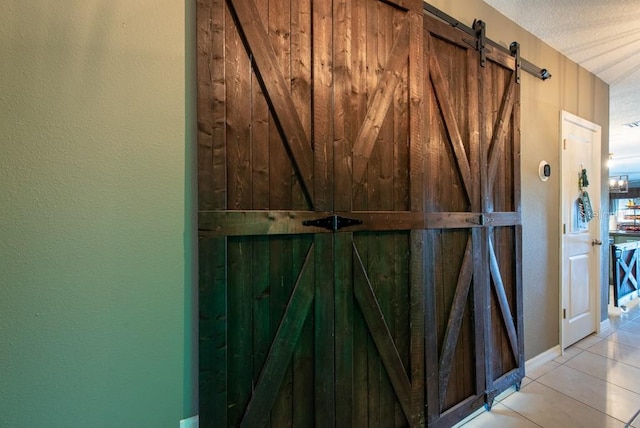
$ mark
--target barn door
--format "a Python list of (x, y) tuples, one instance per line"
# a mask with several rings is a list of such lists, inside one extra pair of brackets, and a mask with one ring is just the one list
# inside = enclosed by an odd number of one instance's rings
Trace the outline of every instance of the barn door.
[(519, 45), (514, 42), (511, 46), (511, 56), (497, 50), (486, 52), (486, 62), (480, 73), (480, 107), (482, 128), (481, 163), (487, 167), (481, 169), (482, 210), (486, 218), (487, 227), (482, 230), (484, 258), (483, 263), (487, 270), (488, 289), (485, 294), (485, 306), (489, 311), (485, 319), (487, 336), (485, 341), (486, 381), (485, 403), (490, 408), (496, 395), (513, 385), (519, 389), (521, 380), (524, 376), (524, 343), (521, 252), (522, 232), (520, 194), (520, 98)]
[(200, 324), (200, 422), (204, 427), (243, 426), (416, 426), (424, 422), (424, 380), (423, 233), (423, 174), (421, 128), (422, 2), (416, 1), (337, 0), (332, 2), (277, 0), (198, 0), (198, 113)]
[[(517, 143), (517, 92), (514, 59), (505, 54), (480, 49), (481, 30), (478, 26), (479, 37), (474, 37), (425, 15), (425, 61), (428, 79), (425, 89), (427, 151), (426, 156), (427, 193), (426, 197), (428, 237), (426, 262), (427, 366), (428, 423), (440, 426), (451, 426), (484, 404), (490, 405), (496, 394), (519, 381), (523, 374), (521, 319), (517, 319), (519, 240), (519, 155)], [(521, 368), (514, 376), (513, 369)]]

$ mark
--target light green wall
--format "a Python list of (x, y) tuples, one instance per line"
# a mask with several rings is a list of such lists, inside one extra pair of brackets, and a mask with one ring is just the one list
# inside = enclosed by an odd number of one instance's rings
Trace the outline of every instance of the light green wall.
[(162, 0), (55, 0), (1, 0), (0, 5), (0, 363), (0, 427), (173, 427), (192, 410), (190, 336), (184, 332), (190, 321), (190, 291), (184, 286), (190, 267), (189, 235), (185, 233), (185, 204), (189, 179), (185, 169), (185, 2)]
[[(609, 144), (609, 88), (606, 84), (500, 14), (481, 0), (430, 0), (429, 3), (470, 27), (476, 18), (486, 22), (486, 36), (506, 47), (514, 40), (520, 43), (522, 57), (535, 64), (550, 71), (553, 77), (544, 82), (526, 73), (522, 72), (521, 95), (521, 160), (523, 235), (523, 275), (524, 297), (525, 357), (529, 359), (558, 345), (560, 341), (559, 334), (560, 217), (559, 213), (560, 179), (559, 163), (560, 159), (560, 111), (565, 110), (598, 124), (602, 127), (602, 160), (606, 162)], [(545, 184), (538, 179), (538, 166), (541, 160), (549, 162), (552, 168), (552, 176)], [(608, 211), (606, 183), (607, 175), (603, 164), (601, 174), (603, 178), (602, 211)], [(602, 284), (608, 284), (607, 276), (608, 264), (602, 263)], [(603, 224), (602, 240), (607, 243), (606, 224)], [(606, 319), (606, 288), (605, 288), (603, 315)]]

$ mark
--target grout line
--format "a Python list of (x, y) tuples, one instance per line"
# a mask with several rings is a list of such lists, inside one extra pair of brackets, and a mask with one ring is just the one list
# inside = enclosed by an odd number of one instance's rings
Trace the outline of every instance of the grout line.
[[(519, 415), (536, 426), (543, 428), (542, 425), (540, 425), (534, 421), (530, 419), (526, 416), (510, 407), (506, 404), (504, 403), (500, 403), (504, 406), (513, 412)], [(529, 385), (536, 381), (533, 381), (528, 384)]]
[[(619, 342), (611, 339), (610, 336), (621, 330), (640, 334), (640, 305), (636, 304), (627, 312), (624, 320), (619, 319), (617, 325), (610, 324), (606, 335), (602, 336), (598, 335), (594, 335), (602, 340), (597, 341), (585, 348), (581, 348), (571, 345), (579, 351), (570, 358), (565, 361), (557, 361), (553, 359), (540, 366), (541, 367), (552, 362), (557, 365), (536, 378), (532, 378), (528, 373), (524, 379), (528, 378), (529, 380), (526, 384), (522, 386), (521, 391), (526, 391), (534, 382), (543, 387), (548, 388), (563, 396), (567, 399), (585, 406), (610, 419), (625, 424), (625, 422), (593, 406), (539, 381), (540, 378), (551, 373), (559, 367), (564, 366), (570, 369), (575, 370), (583, 374), (599, 381), (606, 385), (612, 385), (630, 392), (636, 394), (640, 395), (640, 392), (630, 390), (622, 386), (604, 379), (595, 376), (566, 364), (584, 352), (589, 352), (589, 353), (623, 365), (640, 369), (640, 367), (633, 366), (618, 359), (611, 358), (607, 355), (602, 355), (591, 350), (594, 346), (604, 341), (608, 342), (614, 346), (616, 350), (621, 346), (640, 349), (632, 344)], [(541, 426), (523, 414), (508, 406), (505, 401), (517, 392), (513, 392), (496, 401), (496, 406), (498, 403), (537, 427)], [(626, 426), (631, 426), (640, 414), (640, 409)], [(479, 417), (487, 411), (483, 411), (477, 415), (472, 419), (467, 420), (465, 424)], [(634, 327), (630, 328), (621, 329), (622, 326)], [(499, 418), (496, 422), (500, 424)]]

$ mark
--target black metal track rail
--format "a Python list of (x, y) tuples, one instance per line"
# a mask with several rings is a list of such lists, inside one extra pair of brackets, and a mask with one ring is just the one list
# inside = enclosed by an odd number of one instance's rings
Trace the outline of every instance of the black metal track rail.
[[(433, 15), (455, 27), (460, 29), (471, 36), (476, 37), (478, 34), (476, 30), (460, 22), (454, 18), (431, 5), (427, 3), (423, 3), (423, 9), (427, 12)], [(539, 67), (523, 58), (520, 58), (521, 64), (521, 69), (538, 78), (544, 81), (552, 76), (547, 69)], [(510, 49), (504, 47), (490, 39), (486, 38), (485, 43), (505, 52), (511, 54)]]

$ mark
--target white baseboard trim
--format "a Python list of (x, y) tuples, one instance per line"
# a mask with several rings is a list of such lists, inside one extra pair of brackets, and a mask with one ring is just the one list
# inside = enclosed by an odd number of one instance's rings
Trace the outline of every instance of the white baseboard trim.
[(608, 318), (605, 320), (601, 321), (600, 326), (598, 333), (608, 330), (611, 326), (611, 324), (609, 318)]
[(530, 359), (525, 362), (525, 373), (526, 373), (549, 362), (562, 355), (562, 349), (560, 345), (556, 345), (556, 346)]

